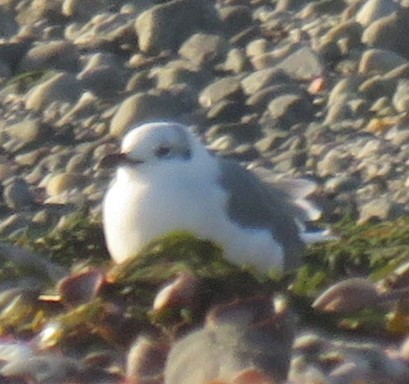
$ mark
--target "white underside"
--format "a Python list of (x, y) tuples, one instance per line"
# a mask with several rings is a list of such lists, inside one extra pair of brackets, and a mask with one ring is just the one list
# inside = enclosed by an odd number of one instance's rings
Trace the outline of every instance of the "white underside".
[(283, 250), (273, 238), (269, 229), (245, 228), (230, 220), (226, 211), (228, 197), (226, 191), (217, 184), (219, 173), (216, 159), (210, 156), (205, 150), (199, 147), (195, 149), (195, 157), (190, 161), (170, 161), (160, 167), (141, 164), (138, 169), (120, 168), (114, 181), (107, 193), (103, 205), (103, 213), (104, 227), (108, 248), (115, 262), (121, 263), (130, 258), (135, 257), (142, 248), (155, 238), (177, 230), (189, 231), (199, 237), (211, 240), (222, 247), (226, 258), (238, 264), (250, 264), (264, 271), (270, 268), (283, 266)]

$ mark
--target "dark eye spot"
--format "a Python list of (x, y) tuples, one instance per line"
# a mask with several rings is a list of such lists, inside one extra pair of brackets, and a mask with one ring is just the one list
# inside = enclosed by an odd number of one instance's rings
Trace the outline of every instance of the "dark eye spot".
[(160, 147), (156, 149), (155, 154), (158, 157), (163, 157), (170, 153), (171, 149), (170, 147), (166, 146), (160, 146)]

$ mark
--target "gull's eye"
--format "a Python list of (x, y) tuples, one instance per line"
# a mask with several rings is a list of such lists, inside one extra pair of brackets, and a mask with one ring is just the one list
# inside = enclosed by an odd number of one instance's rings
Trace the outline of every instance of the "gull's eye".
[(158, 157), (163, 157), (170, 153), (171, 149), (169, 146), (160, 146), (160, 147), (156, 149), (155, 154)]

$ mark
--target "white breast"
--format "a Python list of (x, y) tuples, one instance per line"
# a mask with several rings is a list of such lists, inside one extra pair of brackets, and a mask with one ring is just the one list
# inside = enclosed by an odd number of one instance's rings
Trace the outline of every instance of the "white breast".
[(114, 260), (119, 263), (133, 257), (148, 243), (155, 238), (176, 230), (189, 231), (199, 237), (212, 240), (223, 248), (225, 257), (236, 263), (250, 263), (263, 270), (273, 267), (280, 267), (283, 263), (283, 252), (278, 243), (272, 238), (270, 230), (244, 228), (232, 222), (226, 214), (228, 195), (218, 184), (219, 171), (216, 160), (209, 156), (203, 164), (202, 160), (194, 166), (189, 162), (175, 162), (159, 169), (151, 169), (145, 173), (130, 173), (120, 168), (116, 179), (105, 196), (103, 207), (104, 227), (108, 248)]

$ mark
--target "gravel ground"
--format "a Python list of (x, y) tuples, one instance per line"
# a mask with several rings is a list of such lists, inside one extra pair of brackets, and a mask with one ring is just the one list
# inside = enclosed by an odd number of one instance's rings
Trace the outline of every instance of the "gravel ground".
[[(221, 154), (249, 164), (262, 165), (273, 172), (316, 180), (324, 202), (324, 219), (333, 223), (348, 214), (361, 224), (372, 219), (386, 220), (407, 214), (409, 198), (409, 52), (409, 1), (373, 0), (214, 0), (117, 0), (2, 0), (0, 8), (0, 236), (10, 238), (30, 229), (44, 231), (64, 223), (65, 216), (83, 206), (90, 206), (92, 214), (99, 215), (101, 199), (111, 175), (96, 168), (102, 157), (116, 147), (123, 134), (131, 125), (159, 119), (173, 120), (192, 125), (208, 144)], [(311, 368), (303, 383), (347, 383), (362, 380), (363, 374), (352, 379), (326, 379)], [(407, 382), (399, 377), (380, 382)]]

